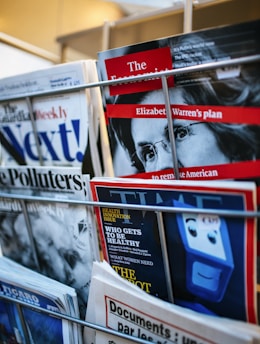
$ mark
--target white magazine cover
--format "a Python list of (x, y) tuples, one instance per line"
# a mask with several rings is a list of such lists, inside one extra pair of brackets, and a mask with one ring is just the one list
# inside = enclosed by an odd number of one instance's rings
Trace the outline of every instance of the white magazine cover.
[[(110, 266), (105, 262), (94, 264), (91, 286), (89, 306), (87, 310), (86, 320), (104, 327), (118, 331), (125, 335), (156, 343), (182, 343), (186, 342), (203, 343), (225, 343), (229, 344), (248, 343), (255, 343), (259, 342), (259, 335), (257, 336), (257, 327), (250, 324), (247, 331), (247, 323), (244, 329), (239, 322), (232, 321), (231, 326), (228, 318), (226, 323), (224, 318), (208, 317), (182, 307), (177, 306), (158, 299), (146, 293), (139, 288), (118, 276)], [(131, 343), (130, 337), (125, 339), (102, 332), (86, 328), (84, 339), (87, 344), (98, 343), (98, 344), (109, 343)]]
[[(88, 208), (83, 201), (89, 200), (88, 187), (89, 176), (81, 175), (80, 168), (68, 167), (64, 168), (32, 167), (21, 166), (0, 168), (2, 190), (12, 193), (14, 197), (18, 194), (29, 198), (26, 202), (26, 211), (21, 210), (16, 218), (13, 213), (3, 208), (1, 214), (1, 226), (0, 239), (2, 246), (3, 255), (8, 257), (49, 277), (75, 288), (77, 292), (81, 316), (84, 316), (87, 303), (93, 261), (99, 260), (99, 254), (96, 233), (95, 223), (93, 223), (92, 208)], [(7, 199), (12, 206), (16, 200)]]
[[(89, 173), (100, 175), (101, 171), (99, 155), (95, 155), (95, 160), (91, 160), (90, 156), (86, 154), (91, 143), (92, 151), (96, 148), (98, 131), (93, 129), (98, 126), (93, 122), (99, 122), (100, 113), (92, 105), (94, 98), (101, 95), (97, 92), (90, 92), (89, 88), (79, 88), (94, 80), (96, 65), (94, 60), (82, 60), (57, 65), (27, 73), (0, 79), (0, 131), (2, 147), (2, 164), (9, 166), (13, 164), (28, 165), (82, 166), (86, 156), (87, 158), (86, 166)], [(95, 109), (95, 119), (92, 117)]]

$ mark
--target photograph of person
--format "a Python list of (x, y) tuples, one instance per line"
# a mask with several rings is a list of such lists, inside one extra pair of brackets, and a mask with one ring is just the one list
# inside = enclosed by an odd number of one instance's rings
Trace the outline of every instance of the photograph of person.
[(88, 298), (93, 260), (94, 260), (94, 250), (92, 244), (91, 231), (86, 216), (84, 218), (84, 210), (80, 207), (71, 205), (68, 207), (57, 206), (53, 205), (53, 212), (60, 211), (60, 217), (43, 212), (33, 213), (29, 213), (30, 220), (33, 232), (41, 273), (60, 282), (70, 286), (76, 289), (81, 317), (84, 318)]
[(85, 314), (91, 277), (92, 265), (95, 258), (92, 243), (92, 235), (83, 207), (72, 206), (68, 207), (47, 204), (42, 206), (40, 211), (29, 212), (29, 219), (32, 230), (33, 240), (35, 248), (36, 258), (33, 253), (32, 243), (28, 234), (27, 227), (23, 213), (8, 213), (0, 212), (0, 242), (3, 255), (25, 266), (43, 274), (51, 278), (74, 288), (77, 292), (79, 307), (82, 319), (84, 318)]
[[(243, 161), (259, 159), (260, 155), (260, 126), (243, 124), (198, 121), (175, 118), (173, 121), (173, 128), (177, 158), (178, 162), (178, 167), (190, 167), (214, 165)], [(159, 171), (166, 169), (173, 168), (173, 162), (167, 118), (112, 118), (110, 122), (117, 140), (127, 155), (131, 166), (135, 168), (135, 173)], [(205, 99), (201, 104), (214, 105), (220, 105), (221, 100), (216, 93), (212, 94), (212, 87), (207, 84), (190, 86), (170, 88), (169, 92), (171, 104), (182, 104), (191, 105), (197, 103), (197, 99), (201, 99), (201, 93)], [(157, 90), (146, 94), (139, 100), (139, 104), (164, 104), (164, 96), (162, 90)], [(247, 98), (243, 99), (240, 95), (237, 100), (237, 105), (240, 106), (247, 103), (253, 88), (248, 86)], [(259, 106), (260, 102), (256, 95), (253, 95), (251, 105), (255, 106)], [(114, 156), (114, 159), (121, 159), (122, 151), (120, 156)], [(131, 96), (121, 96), (124, 98)], [(241, 91), (245, 91), (244, 87)]]
[[(255, 159), (259, 159), (260, 137), (260, 126), (250, 124), (233, 123), (211, 122), (173, 118), (173, 127), (178, 167), (190, 167), (216, 165)], [(114, 167), (116, 176), (130, 175), (137, 173), (157, 171), (174, 168), (167, 119), (155, 118), (128, 118), (123, 117), (109, 118), (108, 128), (112, 150)], [(226, 68), (193, 73), (188, 75), (179, 75), (175, 77), (175, 86), (169, 88), (169, 98), (172, 105), (198, 105), (218, 106), (259, 107), (260, 103), (259, 81), (260, 77), (259, 64), (251, 63), (230, 68)], [(214, 43), (214, 38), (203, 36), (203, 34), (179, 36), (168, 41), (165, 39), (157, 42), (158, 46), (170, 46), (173, 60), (173, 68), (176, 68), (220, 60), (228, 57), (232, 52), (229, 46), (225, 52)], [(126, 94), (116, 96), (113, 101), (113, 105), (122, 104), (166, 104), (162, 89), (147, 92)], [(125, 54), (130, 54), (137, 49), (134, 45)], [(185, 50), (185, 54), (176, 53), (180, 46)], [(202, 49), (192, 50), (194, 45), (203, 47)]]
[(37, 265), (34, 259), (32, 246), (31, 245), (29, 234), (28, 234), (23, 213), (21, 212), (8, 213), (0, 210), (0, 242), (2, 253), (5, 256), (21, 264), (34, 270), (37, 270)]

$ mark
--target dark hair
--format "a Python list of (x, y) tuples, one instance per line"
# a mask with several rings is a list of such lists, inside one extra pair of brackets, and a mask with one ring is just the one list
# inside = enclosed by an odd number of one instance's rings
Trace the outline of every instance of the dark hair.
[(260, 126), (247, 125), (243, 124), (238, 124), (216, 123), (208, 122), (210, 123), (206, 123), (215, 135), (218, 145), (221, 151), (228, 157), (230, 161), (243, 161), (255, 159), (260, 159)]
[[(132, 135), (131, 130), (131, 126), (132, 118), (112, 118), (109, 120), (110, 134), (110, 138), (114, 137), (115, 142), (114, 145), (116, 145), (118, 141), (127, 153), (131, 162), (131, 165), (135, 167), (138, 172), (144, 172), (144, 167), (140, 160), (136, 158), (137, 159), (132, 160), (135, 150), (135, 144)], [(116, 104), (136, 104), (141, 103), (142, 100), (148, 92), (143, 93), (127, 94), (119, 96), (116, 101)], [(112, 153), (113, 155), (113, 150)]]

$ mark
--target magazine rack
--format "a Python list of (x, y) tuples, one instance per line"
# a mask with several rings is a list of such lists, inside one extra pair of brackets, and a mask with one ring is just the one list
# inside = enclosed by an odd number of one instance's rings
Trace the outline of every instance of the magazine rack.
[[(169, 97), (168, 93), (167, 78), (172, 75), (219, 68), (239, 64), (258, 62), (260, 61), (260, 55), (256, 55), (224, 61), (223, 61), (182, 68), (175, 70), (170, 70), (166, 72), (162, 72), (145, 74), (140, 76), (100, 82), (71, 87), (66, 89), (37, 93), (28, 94), (17, 97), (9, 97), (8, 99), (17, 99), (26, 98), (30, 109), (32, 109), (31, 102), (31, 98), (35, 96), (41, 96), (69, 92), (92, 87), (102, 87), (116, 84), (144, 80), (153, 77), (161, 78), (165, 99), (166, 112), (168, 120), (171, 120), (171, 114)], [(161, 243), (163, 252), (165, 252), (164, 263), (166, 272), (169, 271), (166, 249), (166, 244), (163, 238), (164, 231), (162, 217), (162, 213), (167, 212), (171, 212), (176, 213), (184, 211), (184, 208), (160, 207), (160, 211), (156, 206), (144, 206), (127, 204), (123, 205), (121, 204), (104, 202), (84, 201), (66, 200), (43, 197), (28, 196), (11, 194), (0, 192), (0, 197), (4, 198), (20, 200), (23, 206), (24, 218), (28, 218), (25, 202), (30, 201), (49, 202), (70, 203), (76, 205), (83, 204), (87, 207), (108, 207), (124, 209), (144, 210), (151, 211), (156, 213), (158, 226), (161, 236)], [(21, 323), (23, 324), (24, 338), (28, 338), (27, 342), (30, 342), (23, 316), (22, 307), (28, 307), (38, 312), (46, 313), (50, 316), (70, 321), (84, 327), (89, 327), (98, 331), (102, 331), (108, 334), (112, 334), (128, 340), (134, 343), (141, 343), (146, 344), (151, 343), (145, 340), (131, 337), (128, 335), (75, 318), (44, 309), (36, 306), (28, 305), (27, 303), (5, 296), (0, 296), (7, 301), (14, 303), (18, 309), (18, 313), (21, 319)], [(260, 218), (260, 212), (229, 211), (213, 209), (203, 209), (195, 208), (188, 211), (190, 212), (204, 214), (215, 214), (226, 217), (253, 218)], [(174, 166), (178, 166), (177, 162), (175, 144), (173, 132), (170, 131), (170, 138), (173, 154)], [(172, 290), (171, 282), (168, 274), (167, 286), (169, 290)], [(179, 172), (177, 167), (175, 173), (176, 179), (179, 179)], [(36, 255), (36, 252), (33, 241), (31, 241), (32, 248)], [(33, 114), (31, 110), (31, 119), (33, 122)], [(0, 99), (2, 101), (7, 99)]]

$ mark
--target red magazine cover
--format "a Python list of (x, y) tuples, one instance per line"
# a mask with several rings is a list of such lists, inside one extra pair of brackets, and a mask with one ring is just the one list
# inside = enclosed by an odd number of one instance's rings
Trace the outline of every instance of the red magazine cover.
[[(93, 178), (90, 182), (93, 201), (108, 202), (107, 206), (95, 208), (98, 223), (103, 255), (110, 265), (123, 277), (147, 292), (164, 300), (204, 313), (232, 318), (254, 323), (258, 323), (257, 309), (256, 252), (257, 236), (256, 219), (251, 217), (228, 216), (231, 212), (256, 211), (256, 190), (254, 182), (196, 181), (163, 181), (120, 178)], [(162, 222), (159, 221), (158, 212), (162, 215)]]
[[(114, 84), (103, 90), (103, 100), (105, 109), (115, 176), (127, 176), (154, 179), (179, 179), (198, 180), (256, 178), (260, 178), (260, 128), (259, 123), (260, 107), (259, 84), (260, 77), (259, 58), (258, 62), (241, 64), (189, 73), (182, 72), (168, 78), (169, 97), (172, 120), (167, 118), (165, 102), (166, 98), (162, 90), (161, 78), (152, 77), (142, 81)], [(225, 26), (174, 36), (100, 52), (98, 56), (98, 67), (101, 80), (112, 80), (170, 70), (175, 70), (215, 62), (228, 61), (237, 58), (259, 55), (260, 20)]]

